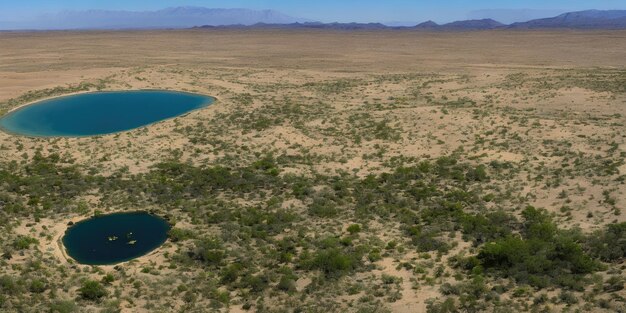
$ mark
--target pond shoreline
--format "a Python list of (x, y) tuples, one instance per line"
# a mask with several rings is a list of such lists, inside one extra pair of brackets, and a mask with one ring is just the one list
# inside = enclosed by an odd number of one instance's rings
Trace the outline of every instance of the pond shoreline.
[[(164, 89), (130, 89), (123, 90), (82, 91), (44, 98), (19, 105), (9, 110), (0, 117), (0, 130), (10, 135), (31, 138), (78, 138), (114, 135), (139, 129), (172, 119), (184, 116), (195, 111), (200, 110), (215, 104), (219, 100), (215, 97), (204, 93)], [(179, 112), (151, 111), (146, 108), (136, 109), (147, 114), (132, 116), (139, 120), (131, 121), (113, 118), (109, 119), (108, 127), (112, 130), (97, 130), (93, 129), (88, 131), (83, 130), (84, 134), (75, 129), (70, 131), (65, 125), (66, 130), (60, 130), (41, 126), (47, 123), (32, 123), (32, 116), (26, 121), (30, 121), (31, 125), (14, 125), (8, 128), (6, 123), (25, 123), (10, 120), (17, 119), (16, 114), (34, 114), (34, 118), (50, 117), (49, 121), (61, 115), (67, 115), (72, 112), (61, 114), (52, 108), (38, 109), (33, 107), (41, 105), (52, 106), (56, 104), (69, 104), (60, 102), (65, 98), (70, 98), (80, 96), (91, 96), (89, 107), (93, 110), (102, 109), (102, 99), (96, 100), (96, 96), (101, 95), (122, 97), (126, 94), (136, 98), (140, 96), (151, 97), (151, 102), (147, 99), (142, 102), (130, 102), (141, 106), (154, 105), (163, 110), (167, 107), (163, 103), (169, 99), (160, 100), (160, 96), (176, 97), (174, 96), (188, 97), (192, 104), (185, 102), (189, 109), (183, 109)], [(70, 102), (73, 110), (86, 111), (85, 107), (76, 103), (78, 99), (73, 99), (74, 103)], [(113, 106), (110, 110), (121, 110), (119, 102), (129, 101), (116, 99), (113, 103), (118, 107)], [(83, 118), (78, 120), (90, 119), (89, 112), (81, 112)], [(55, 121), (57, 126), (71, 124), (66, 121)], [(124, 117), (124, 112), (113, 112), (106, 113)], [(123, 109), (131, 110), (135, 108), (122, 103), (127, 106)], [(91, 123), (82, 127), (97, 125), (99, 123)], [(172, 106), (181, 105), (172, 102)], [(29, 113), (22, 111), (31, 109)], [(195, 99), (202, 96), (203, 100)], [(77, 122), (74, 126), (81, 124)], [(49, 103), (54, 101), (58, 103)]]
[(106, 214), (89, 216), (67, 226), (65, 232), (57, 239), (64, 257), (82, 265), (103, 266), (113, 266), (133, 260), (144, 256), (153, 254), (160, 247), (167, 242), (169, 230), (173, 227), (166, 219), (158, 215), (145, 211), (131, 211), (129, 212), (117, 212)]

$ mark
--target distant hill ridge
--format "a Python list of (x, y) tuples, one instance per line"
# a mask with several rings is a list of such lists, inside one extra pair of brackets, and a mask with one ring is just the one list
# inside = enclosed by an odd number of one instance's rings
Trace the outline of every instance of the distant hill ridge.
[[(509, 25), (501, 23), (492, 19), (480, 19), (457, 21), (440, 25), (432, 21), (428, 21), (412, 26), (389, 26), (379, 23), (325, 23), (315, 22), (283, 24), (274, 24), (260, 23), (247, 26), (247, 28), (299, 28), (322, 29), (350, 30), (395, 29), (440, 30), (480, 30), (503, 29), (529, 29), (552, 28), (595, 29), (626, 29), (626, 10), (589, 10), (583, 11), (565, 13), (555, 17), (531, 20), (526, 22), (514, 23)], [(206, 24), (195, 28), (207, 28)], [(233, 26), (218, 26), (224, 28), (230, 28)]]
[[(483, 29), (493, 29), (503, 27), (506, 25), (492, 19), (481, 19), (479, 20), (471, 20), (457, 21), (450, 23), (439, 25), (433, 28), (448, 29), (474, 29), (478, 30)], [(419, 25), (414, 28), (418, 28)]]
[(589, 29), (626, 29), (626, 10), (611, 10), (607, 11), (593, 10), (588, 10), (586, 11), (572, 12), (566, 13), (550, 18), (538, 19), (525, 22), (511, 24), (509, 27), (521, 29), (525, 28), (529, 29), (534, 28), (566, 28)]
[(391, 26), (380, 23), (323, 23), (290, 16), (274, 10), (226, 9), (197, 7), (176, 7), (153, 11), (114, 11), (104, 10), (70, 11), (44, 15), (30, 21), (0, 23), (0, 29), (115, 29), (170, 28), (276, 28), (356, 30), (398, 29), (417, 30), (472, 30), (561, 28), (584, 29), (626, 29), (626, 10), (591, 10), (565, 13), (554, 17), (538, 19), (506, 25), (492, 19), (477, 19), (457, 21), (440, 25), (432, 21), (423, 22), (414, 26)]
[(283, 29), (324, 29), (347, 30), (357, 30), (394, 29), (440, 29), (444, 30), (467, 29), (491, 29), (507, 26), (492, 19), (483, 19), (481, 20), (474, 20), (458, 21), (446, 24), (439, 25), (431, 21), (425, 22), (412, 27), (400, 26), (390, 26), (380, 23), (332, 23), (310, 22), (302, 23), (280, 24), (275, 24), (259, 23), (247, 26), (243, 25), (228, 25), (219, 26), (205, 25), (194, 28), (253, 28), (260, 29), (264, 28)]

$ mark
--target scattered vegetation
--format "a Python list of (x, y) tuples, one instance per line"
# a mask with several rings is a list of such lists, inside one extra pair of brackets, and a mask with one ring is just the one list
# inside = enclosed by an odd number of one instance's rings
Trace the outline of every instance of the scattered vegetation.
[[(603, 101), (620, 97), (623, 74), (618, 70), (559, 70), (541, 75), (524, 72), (490, 80), (487, 87), (472, 84), (477, 77), (441, 74), (391, 74), (293, 82), (266, 82), (255, 77), (265, 72), (223, 70), (211, 74), (229, 83), (246, 85), (243, 92), (228, 91), (204, 80), (210, 74), (200, 69), (192, 71), (172, 65), (157, 69), (137, 68), (119, 77), (32, 92), (4, 103), (3, 109), (53, 95), (106, 88), (131, 78), (133, 84), (156, 84), (151, 77), (177, 77), (196, 88), (219, 93), (221, 107), (209, 113), (203, 111), (148, 128), (111, 136), (75, 139), (1, 138), (0, 150), (8, 158), (0, 160), (0, 225), (1, 231), (0, 312), (79, 312), (83, 310), (116, 312), (123, 307), (153, 311), (227, 311), (235, 308), (261, 312), (309, 312), (326, 311), (387, 312), (390, 306), (425, 301), (428, 312), (477, 312), (624, 311), (623, 263), (626, 256), (626, 227), (622, 215), (624, 186), (623, 117), (619, 114), (577, 113), (508, 102), (512, 99), (535, 103), (576, 86), (593, 92)], [(86, 266), (62, 260), (55, 252), (56, 240), (68, 219), (126, 210), (145, 210), (164, 217), (173, 224), (166, 243), (152, 256), (109, 267)], [(420, 296), (436, 294), (430, 301)]]

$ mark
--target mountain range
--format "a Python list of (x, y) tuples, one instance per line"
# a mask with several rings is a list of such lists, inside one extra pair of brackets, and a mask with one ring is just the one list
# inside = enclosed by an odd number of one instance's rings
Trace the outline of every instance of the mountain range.
[(0, 29), (44, 29), (48, 30), (63, 29), (140, 29), (163, 28), (212, 28), (216, 27), (225, 28), (300, 28), (350, 30), (398, 29), (433, 30), (470, 30), (515, 29), (566, 28), (579, 29), (626, 29), (626, 10), (591, 10), (565, 13), (554, 17), (537, 19), (509, 24), (504, 24), (492, 19), (474, 19), (458, 21), (444, 24), (438, 24), (432, 21), (423, 22), (414, 26), (396, 26), (379, 23), (323, 23), (301, 18), (293, 17), (274, 10), (226, 9), (215, 9), (199, 7), (177, 7), (154, 11), (110, 11), (104, 10), (70, 11), (44, 15), (33, 20), (9, 23), (0, 23)]
[(587, 29), (626, 29), (626, 10), (609, 10), (605, 11), (595, 10), (589, 10), (585, 11), (573, 12), (566, 13), (550, 18), (537, 19), (525, 22), (515, 23), (508, 26), (511, 28), (523, 29), (544, 28), (564, 28)]
[[(298, 22), (289, 24), (277, 24), (259, 23), (247, 26), (249, 28), (300, 28), (323, 29), (352, 30), (361, 29), (365, 30), (380, 29), (405, 29), (428, 30), (480, 30), (503, 29), (542, 29), (559, 28), (582, 29), (626, 29), (626, 10), (589, 10), (583, 11), (565, 13), (551, 18), (534, 19), (526, 22), (518, 22), (510, 24), (504, 24), (492, 19), (476, 19), (457, 21), (444, 24), (438, 24), (432, 21), (428, 21), (412, 26), (390, 26), (380, 23), (331, 23), (309, 22), (302, 23)], [(220, 27), (242, 27), (241, 25), (237, 26), (230, 25), (228, 26), (217, 26)], [(208, 28), (206, 25), (199, 28)]]

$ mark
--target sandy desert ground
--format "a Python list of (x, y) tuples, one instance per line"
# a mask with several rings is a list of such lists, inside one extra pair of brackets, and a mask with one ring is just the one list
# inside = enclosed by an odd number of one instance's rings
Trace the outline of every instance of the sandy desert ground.
[[(0, 32), (0, 111), (4, 113), (42, 98), (97, 90), (164, 89), (189, 91), (216, 96), (217, 102), (209, 107), (149, 127), (118, 134), (87, 138), (29, 138), (0, 132), (0, 209), (4, 258), (0, 263), (1, 310), (12, 312), (117, 312), (210, 312), (214, 311), (303, 312), (344, 311), (367, 312), (509, 312), (513, 311), (552, 312), (613, 312), (626, 310), (623, 275), (624, 256), (606, 259), (587, 235), (605, 238), (606, 225), (626, 222), (622, 209), (626, 206), (626, 31), (492, 31), (476, 32), (233, 30), (203, 30), (80, 32)], [(522, 222), (527, 205), (546, 210), (554, 241), (569, 239), (600, 265), (566, 282), (546, 270), (540, 283), (486, 265), (463, 267), (500, 238), (467, 223), (483, 216), (496, 225), (490, 213), (502, 212)], [(172, 217), (184, 238), (174, 237), (154, 253), (119, 266), (82, 266), (65, 257), (58, 242), (68, 222), (91, 216), (94, 211), (152, 210)], [(252, 189), (225, 187), (209, 192), (193, 190), (166, 200), (150, 189), (154, 175), (171, 175), (158, 164), (176, 163), (181, 174), (219, 166), (234, 172), (232, 178), (251, 170), (256, 180)], [(100, 280), (109, 273), (114, 279), (103, 284), (108, 295), (95, 301), (81, 298), (79, 289), (84, 279)], [(524, 237), (529, 224), (503, 219), (512, 234)], [(608, 250), (623, 251), (626, 229), (608, 246)], [(438, 188), (424, 201), (420, 181), (427, 181)], [(196, 175), (169, 177), (185, 186), (195, 184)], [(17, 248), (15, 242), (25, 237), (38, 239), (32, 246)], [(400, 174), (407, 167), (417, 167), (420, 174), (410, 179)], [(208, 260), (197, 253), (219, 250), (220, 260)], [(40, 172), (35, 165), (43, 162), (56, 170)], [(436, 170), (427, 171), (418, 167), (428, 161)], [(442, 217), (430, 209), (457, 212)], [(325, 258), (337, 260), (337, 264), (319, 264)], [(33, 289), (34, 280), (45, 286)]]

